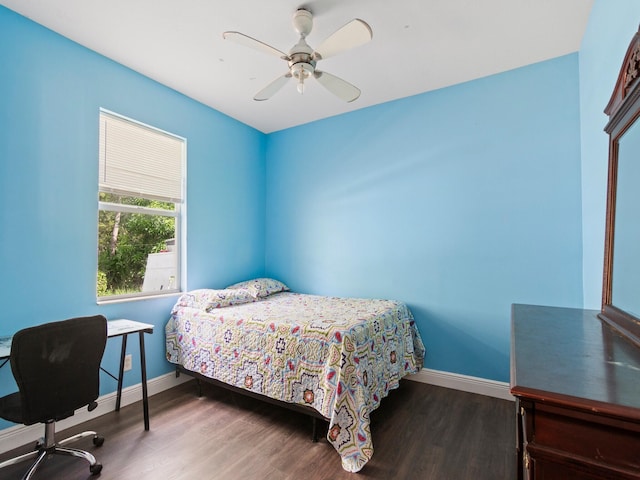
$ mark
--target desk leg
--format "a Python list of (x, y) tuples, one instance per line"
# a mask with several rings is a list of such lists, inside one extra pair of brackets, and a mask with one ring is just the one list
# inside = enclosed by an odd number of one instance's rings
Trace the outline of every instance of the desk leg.
[(124, 367), (126, 352), (126, 347), (128, 334), (127, 336), (126, 334), (122, 336), (122, 341), (120, 362), (118, 379), (116, 404), (115, 411), (120, 411), (122, 391), (123, 379)]
[(147, 387), (146, 364), (146, 360), (144, 340), (144, 331), (139, 331), (140, 351), (141, 375), (142, 384), (143, 398), (144, 427), (147, 432), (149, 429), (149, 417), (148, 394)]

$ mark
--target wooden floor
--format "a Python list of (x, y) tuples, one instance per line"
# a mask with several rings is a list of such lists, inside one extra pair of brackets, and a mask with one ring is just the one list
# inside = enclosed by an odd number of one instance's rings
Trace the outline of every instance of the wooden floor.
[[(311, 420), (305, 416), (208, 385), (203, 386), (203, 396), (198, 399), (194, 381), (150, 397), (151, 431), (143, 431), (140, 403), (134, 404), (61, 433), (60, 439), (86, 429), (98, 431), (107, 438), (102, 447), (94, 447), (90, 438), (79, 440), (73, 446), (91, 451), (104, 466), (100, 477), (91, 477), (85, 460), (57, 456), (49, 458), (33, 478), (43, 480), (68, 480), (98, 478), (102, 480), (218, 480), (259, 480), (383, 479), (494, 480), (515, 478), (515, 408), (513, 402), (443, 388), (412, 381), (403, 381), (400, 388), (389, 395), (372, 415), (372, 431), (375, 452), (372, 459), (357, 475), (342, 471), (339, 455), (323, 437), (318, 443), (311, 443)], [(25, 463), (0, 470), (0, 480), (19, 479), (30, 464)], [(16, 454), (29, 451), (30, 445), (0, 456), (0, 461)]]

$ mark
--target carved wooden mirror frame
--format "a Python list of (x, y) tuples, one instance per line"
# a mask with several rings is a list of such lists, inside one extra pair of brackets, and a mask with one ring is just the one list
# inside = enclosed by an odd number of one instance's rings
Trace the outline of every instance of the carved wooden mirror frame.
[[(612, 293), (615, 227), (618, 180), (618, 165), (619, 141), (624, 133), (640, 118), (640, 28), (631, 41), (623, 61), (613, 93), (605, 111), (610, 118), (604, 130), (609, 134), (609, 157), (607, 203), (602, 308), (599, 317), (632, 341), (640, 346), (640, 319), (632, 313), (619, 306), (615, 305)], [(640, 285), (636, 286), (640, 297)], [(640, 255), (640, 245), (638, 245), (638, 255)]]

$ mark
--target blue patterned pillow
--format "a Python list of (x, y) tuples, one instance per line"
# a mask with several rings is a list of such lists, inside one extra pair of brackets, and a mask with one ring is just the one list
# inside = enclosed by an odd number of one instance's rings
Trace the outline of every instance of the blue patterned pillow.
[(226, 288), (229, 289), (240, 289), (248, 291), (253, 298), (257, 299), (266, 297), (272, 294), (290, 290), (285, 284), (277, 280), (270, 278), (258, 278), (256, 279), (250, 280), (234, 284)]

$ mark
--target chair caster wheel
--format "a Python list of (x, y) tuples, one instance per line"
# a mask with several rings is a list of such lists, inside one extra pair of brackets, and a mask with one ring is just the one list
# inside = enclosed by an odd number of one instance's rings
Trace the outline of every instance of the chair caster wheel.
[(102, 464), (101, 464), (98, 462), (89, 467), (92, 476), (93, 475), (97, 475), (101, 472), (102, 468)]
[(93, 437), (93, 444), (97, 447), (99, 447), (103, 445), (105, 438), (100, 436), (97, 436)]

